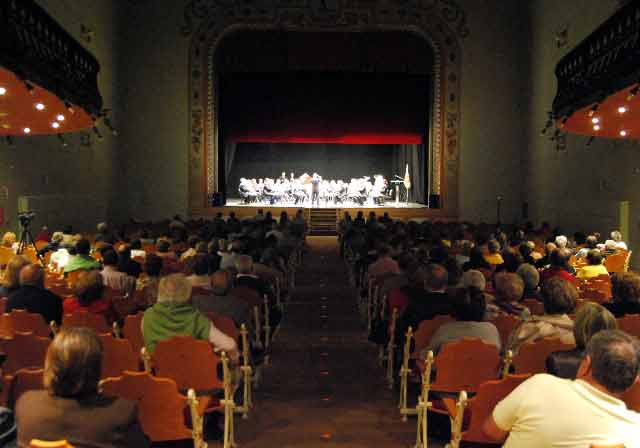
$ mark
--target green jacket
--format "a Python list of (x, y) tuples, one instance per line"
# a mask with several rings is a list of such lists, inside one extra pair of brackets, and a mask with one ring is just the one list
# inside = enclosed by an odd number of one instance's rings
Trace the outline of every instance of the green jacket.
[(69, 261), (65, 267), (64, 272), (67, 273), (79, 270), (98, 270), (102, 269), (102, 265), (98, 261), (87, 255), (76, 255), (71, 257)]
[(190, 304), (157, 303), (145, 311), (143, 322), (143, 335), (146, 348), (150, 353), (154, 353), (156, 345), (160, 341), (165, 340), (177, 335), (190, 335), (197, 339), (208, 340), (211, 323), (209, 319)]

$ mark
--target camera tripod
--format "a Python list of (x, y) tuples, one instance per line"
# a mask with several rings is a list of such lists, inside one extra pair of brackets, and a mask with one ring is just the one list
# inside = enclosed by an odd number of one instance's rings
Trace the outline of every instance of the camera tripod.
[(21, 230), (20, 237), (16, 254), (21, 255), (28, 247), (32, 247), (37, 257), (44, 266), (43, 258), (38, 252), (33, 236), (30, 230), (30, 223), (21, 220)]

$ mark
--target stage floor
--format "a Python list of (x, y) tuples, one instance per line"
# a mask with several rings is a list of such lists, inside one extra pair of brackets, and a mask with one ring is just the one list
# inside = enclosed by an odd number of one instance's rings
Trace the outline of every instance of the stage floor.
[(226, 207), (268, 208), (272, 207), (279, 208), (299, 208), (306, 209), (310, 208), (331, 209), (390, 209), (427, 209), (428, 207), (423, 204), (412, 202), (406, 203), (400, 202), (396, 204), (395, 201), (388, 201), (381, 205), (374, 204), (368, 202), (363, 205), (349, 202), (349, 203), (338, 204), (332, 203), (324, 204), (322, 203), (318, 206), (313, 206), (308, 202), (296, 205), (297, 204), (283, 203), (277, 202), (273, 204), (265, 203), (244, 203), (241, 199), (231, 198), (226, 201)]

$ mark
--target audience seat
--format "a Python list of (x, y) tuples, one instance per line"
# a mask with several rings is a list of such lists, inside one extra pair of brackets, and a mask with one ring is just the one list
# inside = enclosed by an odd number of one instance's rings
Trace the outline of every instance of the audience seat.
[(8, 393), (8, 407), (14, 409), (16, 403), (23, 393), (32, 390), (44, 389), (43, 380), (43, 369), (32, 369), (28, 368), (26, 369), (20, 369), (15, 372), (8, 385), (9, 390)]
[(117, 339), (108, 334), (99, 334), (98, 336), (102, 342), (103, 346), (102, 378), (113, 377), (119, 376), (125, 371), (135, 371), (139, 369), (140, 361), (140, 355), (135, 353), (130, 342), (126, 339)]
[(617, 319), (618, 327), (621, 330), (636, 337), (640, 337), (640, 314), (629, 314)]
[(509, 336), (516, 328), (520, 325), (521, 321), (517, 316), (510, 314), (500, 313), (497, 317), (493, 322), (498, 330), (503, 346), (506, 346)]
[(629, 409), (633, 410), (636, 412), (640, 412), (640, 381), (636, 381), (632, 387), (624, 393), (622, 399), (625, 403)]
[(65, 440), (55, 441), (45, 441), (36, 439), (30, 440), (29, 448), (75, 448)]
[(51, 340), (50, 339), (37, 336), (30, 332), (28, 333), (17, 332), (10, 338), (3, 338), (2, 343), (5, 352), (7, 356), (6, 360), (2, 366), (2, 381), (1, 404), (6, 405), (9, 400), (9, 387), (16, 372), (21, 369), (43, 369), (46, 353)]
[(46, 323), (42, 315), (34, 313), (30, 313), (24, 310), (19, 309), (15, 309), (8, 313), (3, 314), (0, 318), (0, 325), (2, 336), (6, 337), (10, 337), (16, 332), (23, 332), (21, 333), (31, 332), (40, 337), (49, 337), (52, 331), (51, 326)]
[(0, 267), (4, 268), (8, 263), (15, 255), (15, 254), (11, 248), (3, 247), (5, 246), (0, 246)]
[(144, 345), (144, 340), (141, 327), (142, 321), (144, 314), (142, 311), (134, 315), (129, 315), (125, 317), (122, 332), (123, 336), (130, 342), (134, 352), (139, 355)]
[(8, 298), (6, 297), (0, 297), (0, 315), (4, 314), (6, 310), (6, 304), (7, 306)]
[(520, 348), (518, 353), (513, 356), (513, 366), (516, 374), (529, 374), (544, 373), (546, 370), (546, 358), (553, 352), (571, 350), (576, 347), (572, 344), (567, 344), (556, 338), (545, 338), (538, 341), (523, 344)]
[(627, 272), (629, 267), (629, 262), (632, 252), (632, 251), (620, 250), (616, 253), (606, 257), (603, 263), (609, 273)]
[(535, 299), (524, 299), (521, 303), (528, 308), (532, 315), (543, 315), (545, 314), (544, 305), (543, 303)]
[(103, 315), (92, 313), (85, 310), (78, 310), (71, 314), (66, 314), (63, 316), (62, 327), (87, 327), (92, 329), (99, 334), (107, 334), (111, 335), (112, 329), (107, 323)]

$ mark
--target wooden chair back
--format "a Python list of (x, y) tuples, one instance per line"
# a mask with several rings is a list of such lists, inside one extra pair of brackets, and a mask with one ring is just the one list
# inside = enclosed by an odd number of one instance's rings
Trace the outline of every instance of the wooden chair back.
[(140, 357), (133, 350), (131, 343), (126, 339), (117, 339), (110, 335), (106, 334), (99, 334), (98, 336), (102, 342), (103, 346), (102, 378), (113, 377), (120, 376), (125, 370), (133, 371), (137, 371), (140, 363), (139, 362)]
[(431, 386), (431, 390), (447, 392), (458, 392), (464, 390), (468, 392), (476, 392), (481, 383), (498, 378), (501, 360), (497, 347), (486, 343), (479, 339), (473, 338), (466, 338), (462, 340), (445, 344), (440, 351), (435, 360), (436, 378)]
[(7, 321), (4, 327), (9, 334), (6, 336), (10, 337), (14, 332), (23, 332), (21, 333), (31, 332), (36, 335), (42, 337), (49, 337), (51, 330), (50, 326), (44, 319), (42, 315), (34, 313), (30, 313), (24, 310), (18, 309), (14, 309), (9, 313), (5, 314)]
[(516, 374), (529, 374), (544, 373), (546, 370), (546, 359), (552, 352), (572, 350), (576, 345), (566, 343), (556, 338), (544, 338), (537, 341), (523, 344), (520, 348), (518, 353), (513, 358), (513, 364)]
[(144, 432), (153, 442), (172, 441), (188, 439), (192, 438), (192, 432), (186, 427), (184, 418), (187, 405), (187, 398), (179, 393), (175, 382), (168, 378), (157, 378), (150, 375), (146, 372), (133, 372), (125, 371), (121, 376), (114, 378), (109, 378), (102, 381), (101, 386), (103, 393), (108, 396), (115, 396), (136, 402), (138, 406), (138, 416)]
[(251, 288), (243, 286), (238, 286), (240, 287), (235, 287), (230, 291), (230, 295), (236, 298), (244, 301), (248, 303), (251, 308), (254, 306), (262, 307), (263, 300), (260, 296), (258, 292)]
[(628, 409), (630, 409), (636, 412), (640, 412), (640, 381), (636, 381), (632, 387), (624, 393), (622, 399), (625, 403)]
[(180, 391), (194, 388), (199, 394), (203, 392), (208, 393), (212, 391), (222, 390), (224, 386), (222, 381), (218, 379), (217, 371), (221, 360), (219, 356), (214, 353), (213, 348), (208, 341), (195, 339), (191, 336), (179, 335), (167, 340), (160, 341), (156, 347), (153, 357), (157, 376), (169, 378), (175, 381)]
[(605, 274), (583, 280), (580, 286), (580, 297), (583, 299), (595, 301), (599, 303), (608, 302), (612, 296), (612, 287), (610, 275)]
[(144, 314), (142, 311), (134, 315), (129, 315), (125, 317), (122, 332), (123, 336), (130, 342), (133, 350), (138, 356), (141, 352), (141, 350), (144, 346), (144, 340), (141, 328), (141, 325)]
[(217, 314), (213, 312), (207, 312), (203, 314), (205, 314), (212, 322), (214, 326), (225, 334), (230, 337), (236, 341), (238, 341), (240, 336), (240, 332), (234, 321), (231, 317)]
[(621, 330), (636, 337), (640, 337), (640, 314), (629, 314), (617, 319), (618, 327)]
[(0, 267), (3, 267), (7, 265), (11, 259), (15, 254), (11, 248), (3, 247), (5, 246), (0, 246)]
[(521, 303), (529, 309), (532, 315), (543, 315), (545, 314), (544, 309), (544, 304), (541, 302), (535, 299), (524, 299)]
[(617, 253), (607, 256), (604, 261), (604, 265), (609, 273), (620, 272), (624, 272), (628, 271), (629, 263), (632, 251), (620, 250)]
[(435, 333), (443, 324), (450, 322), (454, 320), (451, 316), (445, 315), (439, 315), (431, 319), (420, 322), (418, 329), (414, 334), (415, 342), (413, 353), (414, 356), (419, 355), (423, 349), (424, 350)]
[(92, 329), (99, 334), (111, 334), (112, 330), (111, 328), (107, 323), (103, 315), (89, 312), (85, 310), (79, 310), (69, 314), (63, 315), (62, 328), (75, 327), (87, 327)]
[(37, 439), (32, 439), (29, 444), (29, 448), (75, 448), (65, 440), (55, 441), (45, 441)]
[(498, 330), (503, 345), (507, 345), (506, 344), (510, 335), (513, 331), (522, 321), (516, 316), (511, 314), (500, 313), (494, 321), (494, 324)]
[(13, 376), (9, 384), (8, 405), (9, 408), (14, 409), (15, 405), (22, 394), (28, 391), (44, 389), (43, 378), (43, 369), (19, 369)]
[(30, 333), (15, 332), (11, 338), (4, 338), (3, 345), (7, 358), (2, 367), (3, 374), (11, 375), (20, 369), (27, 368), (43, 368), (46, 353), (51, 341), (48, 337), (41, 337)]

